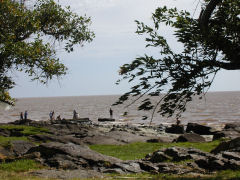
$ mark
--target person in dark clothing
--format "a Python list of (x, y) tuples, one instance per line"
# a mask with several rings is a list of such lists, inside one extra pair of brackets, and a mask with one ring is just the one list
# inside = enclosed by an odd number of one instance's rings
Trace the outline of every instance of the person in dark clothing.
[(23, 120), (23, 112), (21, 112), (20, 115), (20, 120)]
[(24, 120), (27, 120), (28, 113), (29, 112), (25, 111), (24, 116)]
[(49, 116), (50, 120), (54, 120), (52, 118), (52, 111), (50, 111)]
[(55, 113), (56, 112), (52, 111), (52, 120), (55, 120)]
[(73, 119), (77, 119), (77, 113), (75, 109), (73, 112)]
[(113, 111), (110, 107), (109, 114), (110, 112), (110, 118), (114, 117), (113, 116)]

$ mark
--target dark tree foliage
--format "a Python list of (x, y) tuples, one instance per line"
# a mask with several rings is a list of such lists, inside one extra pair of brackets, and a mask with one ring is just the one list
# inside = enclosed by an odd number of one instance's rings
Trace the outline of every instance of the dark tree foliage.
[(25, 7), (22, 0), (20, 4), (18, 1), (2, 0), (0, 3), (0, 101), (12, 104), (13, 102), (7, 91), (14, 87), (15, 83), (12, 77), (12, 72), (16, 71), (22, 71), (32, 77), (32, 80), (38, 80), (42, 83), (45, 83), (55, 77), (60, 77), (66, 74), (67, 69), (64, 64), (62, 64), (56, 56), (56, 51), (53, 45), (46, 41), (46, 39), (64, 44), (65, 50), (68, 52), (74, 51), (73, 47), (78, 44), (82, 45), (87, 42), (91, 42), (94, 37), (94, 33), (89, 30), (90, 18), (84, 16), (80, 16), (72, 12), (69, 7), (64, 8), (52, 0), (38, 0), (33, 8), (29, 9)]
[[(231, 70), (240, 70), (240, 0), (205, 0), (201, 14), (198, 19), (193, 18), (189, 12), (183, 11), (179, 11), (175, 8), (169, 9), (166, 7), (157, 8), (152, 18), (154, 24), (153, 28), (141, 22), (136, 21), (138, 26), (136, 33), (140, 35), (146, 35), (147, 47), (151, 47), (158, 48), (159, 56), (157, 57), (146, 55), (137, 58), (129, 64), (124, 64), (120, 69), (120, 74), (123, 77), (118, 83), (123, 79), (133, 82), (137, 82), (130, 91), (121, 96), (116, 104), (121, 104), (133, 96), (135, 99), (132, 103), (143, 97), (142, 103), (139, 107), (139, 110), (153, 110), (153, 113), (157, 112), (164, 116), (170, 117), (174, 115), (178, 118), (186, 109), (187, 102), (191, 101), (194, 95), (201, 97), (205, 94), (211, 85), (216, 74), (220, 69)], [(174, 35), (179, 43), (184, 47), (181, 53), (174, 52), (164, 37), (160, 35), (160, 30), (165, 25), (174, 28)], [(149, 95), (159, 99), (157, 103), (153, 104), (148, 96), (144, 95)]]

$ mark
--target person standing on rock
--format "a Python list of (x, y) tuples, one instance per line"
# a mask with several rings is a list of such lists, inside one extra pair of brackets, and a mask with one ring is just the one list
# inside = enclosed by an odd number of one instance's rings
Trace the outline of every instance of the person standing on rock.
[(50, 111), (49, 116), (50, 120), (54, 120), (52, 118), (52, 111)]
[(110, 118), (114, 117), (113, 116), (113, 111), (110, 107), (109, 114), (110, 112)]
[(59, 116), (57, 116), (56, 120), (57, 118), (57, 120), (61, 120), (60, 114)]
[(21, 112), (20, 115), (20, 120), (23, 120), (23, 112)]
[(53, 110), (52, 113), (52, 120), (55, 120), (55, 114)]
[(77, 119), (77, 113), (75, 109), (73, 112), (73, 119)]
[(27, 120), (28, 112), (26, 110), (24, 113), (24, 120)]

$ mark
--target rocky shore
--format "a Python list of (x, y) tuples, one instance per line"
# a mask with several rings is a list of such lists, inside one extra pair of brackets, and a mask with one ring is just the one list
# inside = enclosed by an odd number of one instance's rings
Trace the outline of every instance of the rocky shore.
[[(0, 162), (10, 162), (19, 159), (33, 159), (48, 168), (31, 172), (31, 175), (43, 177), (64, 179), (77, 178), (92, 178), (90, 177), (104, 178), (106, 173), (115, 173), (120, 174), (149, 172), (150, 173), (167, 173), (182, 174), (195, 173), (200, 174), (212, 173), (218, 170), (235, 169), (240, 169), (240, 124), (226, 124), (224, 128), (218, 129), (194, 123), (190, 123), (186, 126), (173, 124), (170, 128), (163, 125), (153, 126), (118, 124), (102, 121), (97, 124), (92, 124), (90, 120), (86, 119), (78, 120), (34, 121), (29, 120), (23, 121), (17, 121), (8, 124), (48, 128), (48, 131), (43, 133), (26, 135), (20, 130), (16, 128), (7, 129), (5, 128), (0, 128), (0, 136), (9, 137), (13, 136), (16, 137), (26, 136), (29, 141), (10, 141), (10, 146), (4, 147), (0, 146)], [(90, 149), (88, 145), (98, 144), (121, 145), (137, 142), (164, 143), (181, 142), (203, 142), (216, 140), (224, 138), (223, 142), (209, 153), (192, 148), (172, 147), (161, 149), (146, 155), (143, 159), (125, 161), (112, 157), (104, 155)], [(178, 162), (186, 162), (184, 163), (176, 163)]]

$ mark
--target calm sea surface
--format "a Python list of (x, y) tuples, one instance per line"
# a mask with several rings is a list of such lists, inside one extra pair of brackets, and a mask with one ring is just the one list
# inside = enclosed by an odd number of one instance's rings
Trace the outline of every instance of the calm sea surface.
[[(68, 97), (59, 97), (37, 98), (21, 98), (17, 99), (16, 105), (12, 107), (4, 105), (0, 105), (0, 122), (10, 122), (19, 119), (19, 113), (28, 109), (29, 118), (35, 120), (49, 120), (49, 111), (55, 110), (55, 117), (59, 115), (63, 118), (72, 118), (74, 109), (78, 112), (80, 117), (83, 118), (87, 117), (96, 122), (99, 117), (109, 117), (109, 107), (117, 100), (119, 96), (114, 96), (90, 96)], [(211, 92), (206, 95), (206, 100), (202, 99), (202, 100), (195, 99), (192, 103), (188, 105), (187, 111), (183, 115), (181, 119), (182, 123), (195, 122), (212, 125), (223, 124), (227, 122), (240, 122), (240, 92)], [(116, 120), (120, 122), (131, 123), (143, 123), (148, 124), (150, 120), (142, 120), (142, 116), (151, 116), (151, 112), (137, 111), (137, 104), (135, 104), (127, 108), (121, 105), (112, 107), (113, 111), (113, 115)], [(154, 114), (153, 124), (170, 123), (177, 121), (173, 118), (164, 118), (157, 114)], [(128, 116), (122, 116), (125, 111), (128, 111)], [(158, 101), (158, 97), (154, 97), (154, 101)]]

